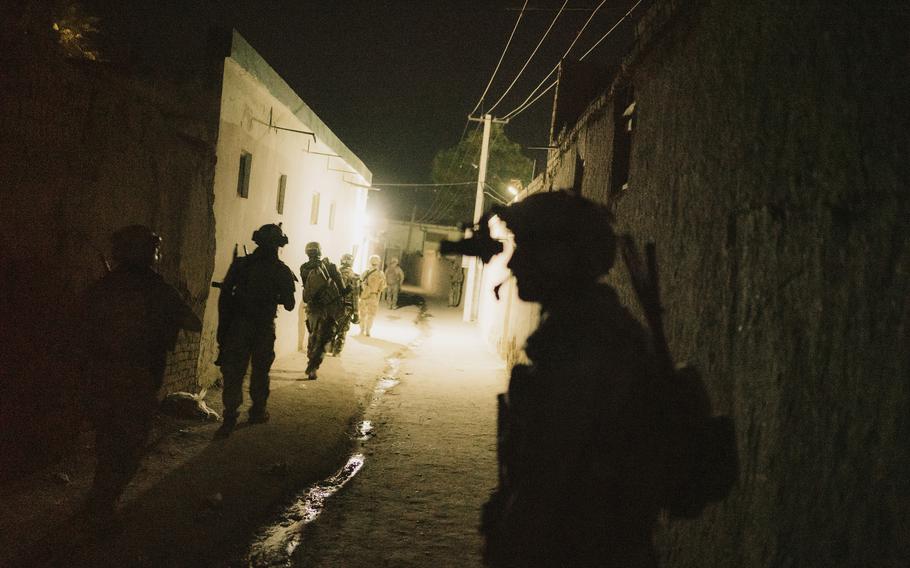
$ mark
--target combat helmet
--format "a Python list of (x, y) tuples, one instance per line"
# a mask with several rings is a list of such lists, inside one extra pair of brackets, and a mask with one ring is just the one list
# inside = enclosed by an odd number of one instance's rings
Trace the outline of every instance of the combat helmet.
[(280, 225), (272, 224), (267, 224), (254, 231), (251, 239), (259, 246), (265, 247), (276, 248), (276, 249), (288, 244), (288, 238), (283, 232)]
[(352, 266), (354, 259), (353, 254), (347, 253), (341, 256), (339, 261), (341, 266)]
[(374, 254), (370, 256), (369, 261), (370, 265), (374, 268), (378, 268), (379, 267), (381, 263), (381, 259), (379, 255)]
[(607, 208), (588, 199), (566, 191), (553, 191), (534, 194), (509, 206), (494, 206), (492, 210), (506, 225), (515, 238), (516, 246), (520, 248), (524, 246), (532, 247), (560, 246), (572, 252), (562, 259), (568, 264), (574, 269), (581, 269), (596, 277), (608, 273), (615, 261), (617, 239), (612, 227), (613, 217)]
[(321, 247), (320, 243), (315, 241), (310, 241), (305, 246), (305, 254), (309, 257), (320, 257), (322, 253), (321, 252)]
[(161, 240), (159, 236), (147, 226), (135, 224), (123, 227), (111, 235), (112, 255), (114, 263), (138, 266), (150, 266), (157, 260), (158, 250)]

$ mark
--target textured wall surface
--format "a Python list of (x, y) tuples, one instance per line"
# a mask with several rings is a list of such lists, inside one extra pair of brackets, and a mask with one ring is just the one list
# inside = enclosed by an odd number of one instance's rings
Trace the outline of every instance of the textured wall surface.
[[(594, 103), (578, 125), (564, 136), (548, 173), (556, 187), (568, 185), (577, 155), (585, 160), (583, 194), (612, 205), (620, 230), (657, 243), (668, 337), (674, 354), (701, 367), (718, 411), (735, 417), (742, 470), (735, 493), (697, 520), (665, 524), (657, 535), (666, 567), (838, 567), (910, 565), (910, 159), (910, 83), (907, 75), (909, 10), (893, 4), (832, 2), (764, 3), (715, 0), (702, 2), (657, 2), (639, 27), (641, 41), (628, 60), (621, 79), (634, 87), (636, 111), (629, 189), (617, 195), (609, 193), (614, 105), (610, 93)], [(634, 306), (622, 266), (612, 276), (625, 300)]]
[[(356, 157), (349, 157), (356, 165), (343, 160), (327, 142), (298, 132), (280, 131), (268, 126), (269, 117), (279, 127), (310, 132), (320, 129), (302, 121), (301, 117), (318, 120), (311, 111), (295, 114), (289, 104), (294, 104), (289, 93), (287, 102), (274, 95), (284, 93), (275, 85), (286, 85), (235, 31), (231, 55), (224, 63), (217, 147), (218, 162), (214, 175), (214, 204), (215, 226), (214, 278), (221, 281), (230, 266), (235, 245), (242, 256), (244, 247), (250, 252), (256, 248), (250, 237), (255, 230), (265, 223), (281, 223), (290, 243), (279, 250), (280, 257), (298, 276), (300, 266), (306, 261), (305, 244), (310, 241), (319, 241), (324, 255), (337, 263), (343, 253), (357, 253), (363, 249), (364, 214), (368, 190), (353, 184), (368, 185), (371, 174)], [(297, 282), (297, 306), (293, 312), (278, 308), (275, 351), (278, 356), (294, 352), (306, 343), (305, 315), (302, 306), (301, 285)], [(214, 291), (207, 304), (198, 365), (199, 384), (210, 385), (221, 376), (214, 363), (217, 353), (217, 307), (219, 291)], [(241, 151), (252, 155), (248, 198), (241, 198), (237, 192)], [(279, 180), (284, 174), (286, 183), (283, 213), (276, 212)], [(258, 76), (242, 67), (235, 56), (246, 63), (258, 60)], [(314, 203), (317, 207), (316, 223), (311, 223)], [(359, 177), (354, 167), (361, 167), (365, 177)], [(332, 138), (339, 149), (344, 148), (336, 138)], [(330, 132), (320, 120), (321, 131)], [(266, 81), (266, 68), (271, 74)]]
[[(3, 50), (3, 93), (0, 107), (2, 203), (2, 252), (4, 395), (2, 421), (5, 441), (14, 436), (27, 444), (70, 431), (78, 386), (72, 364), (67, 361), (68, 319), (78, 293), (105, 272), (102, 255), (109, 257), (109, 235), (120, 226), (141, 222), (154, 228), (162, 237), (160, 272), (188, 301), (201, 317), (211, 278), (214, 247), (212, 196), (221, 58), (203, 50), (182, 61), (194, 67), (179, 69), (126, 59), (105, 62), (65, 55), (51, 39), (32, 36), (4, 20), (5, 36), (16, 44)], [(180, 336), (178, 347), (169, 359), (165, 390), (194, 388), (199, 335)], [(187, 30), (194, 43), (206, 30)], [(177, 42), (176, 30), (171, 30), (168, 41)]]

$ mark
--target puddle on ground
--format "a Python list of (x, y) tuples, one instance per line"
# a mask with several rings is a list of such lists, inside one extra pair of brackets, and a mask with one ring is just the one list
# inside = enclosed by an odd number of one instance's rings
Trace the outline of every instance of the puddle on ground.
[(354, 478), (364, 465), (365, 459), (362, 450), (364, 443), (374, 436), (374, 423), (369, 418), (372, 411), (380, 404), (383, 394), (400, 383), (399, 376), (403, 353), (418, 346), (422, 342), (418, 339), (409, 343), (407, 347), (386, 360), (386, 366), (373, 391), (370, 403), (363, 420), (352, 434), (353, 438), (358, 441), (358, 446), (343, 467), (331, 477), (311, 486), (297, 496), (289, 507), (275, 520), (269, 525), (259, 530), (250, 547), (245, 562), (252, 568), (290, 567), (292, 555), (302, 542), (304, 529), (310, 523), (317, 519), (326, 506), (326, 501)]
[(364, 454), (356, 453), (350, 457), (347, 463), (333, 476), (311, 487), (300, 496), (291, 507), (286, 510), (280, 521), (261, 531), (252, 545), (248, 557), (249, 567), (267, 567), (290, 566), (291, 557), (301, 541), (304, 527), (316, 519), (324, 509), (328, 498), (337, 492), (360, 471), (364, 462)]

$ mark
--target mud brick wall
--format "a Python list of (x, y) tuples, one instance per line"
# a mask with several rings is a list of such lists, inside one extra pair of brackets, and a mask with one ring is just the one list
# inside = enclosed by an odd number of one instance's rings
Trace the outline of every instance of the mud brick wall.
[[(29, 4), (23, 19), (3, 19), (2, 62), (3, 92), (0, 96), (0, 179), (4, 188), (0, 201), (0, 279), (3, 328), (0, 334), (4, 365), (2, 410), (0, 414), (5, 466), (35, 457), (28, 446), (42, 445), (50, 456), (78, 422), (79, 376), (69, 358), (73, 339), (70, 326), (79, 292), (105, 272), (102, 256), (110, 257), (110, 234), (123, 225), (141, 223), (153, 227), (162, 236), (160, 271), (201, 317), (209, 290), (214, 250), (213, 181), (223, 54), (205, 50), (207, 29), (171, 28), (156, 45), (155, 57), (177, 49), (181, 37), (193, 45), (182, 58), (161, 62), (131, 58), (130, 41), (120, 44), (127, 56), (99, 62), (61, 51), (51, 28), (47, 11), (37, 4)], [(181, 333), (178, 348), (170, 359), (165, 389), (192, 389), (199, 336)], [(134, 37), (125, 31), (112, 28), (114, 20), (102, 19), (99, 25), (113, 37)], [(146, 34), (155, 34), (154, 27), (139, 24)]]
[[(700, 2), (656, 2), (639, 25), (639, 42), (632, 50), (616, 86), (632, 85), (637, 109), (627, 191), (609, 192), (614, 125), (613, 90), (594, 102), (580, 122), (560, 138), (561, 149), (547, 171), (555, 187), (571, 186), (576, 155), (585, 160), (582, 193), (612, 206), (620, 230), (657, 243), (669, 341), (676, 358), (693, 362), (702, 369), (718, 412), (735, 417), (742, 472), (734, 494), (696, 521), (672, 521), (660, 528), (658, 538), (665, 567), (896, 567), (910, 565), (910, 192), (910, 151), (909, 10), (893, 3), (827, 2), (749, 2), (717, 0)], [(634, 305), (623, 266), (611, 277), (626, 301)]]

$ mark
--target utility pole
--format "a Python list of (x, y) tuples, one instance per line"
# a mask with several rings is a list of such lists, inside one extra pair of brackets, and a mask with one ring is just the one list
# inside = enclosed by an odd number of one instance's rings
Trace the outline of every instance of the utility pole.
[[(505, 124), (508, 120), (495, 119), (489, 114), (485, 114), (480, 118), (468, 117), (470, 121), (483, 122), (483, 132), (478, 171), (478, 179), (476, 192), (473, 222), (477, 225), (483, 213), (483, 203), (488, 161), (491, 124), (495, 122)], [(466, 290), (463, 318), (466, 322), (475, 321), (478, 315), (479, 299), (482, 277), (482, 262), (474, 256), (469, 263), (465, 291)]]

